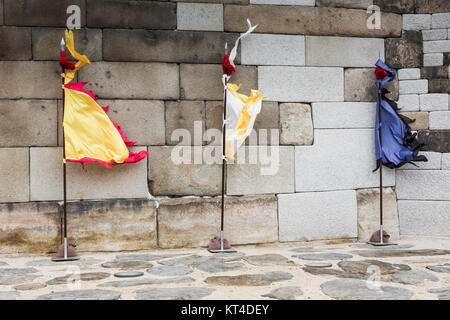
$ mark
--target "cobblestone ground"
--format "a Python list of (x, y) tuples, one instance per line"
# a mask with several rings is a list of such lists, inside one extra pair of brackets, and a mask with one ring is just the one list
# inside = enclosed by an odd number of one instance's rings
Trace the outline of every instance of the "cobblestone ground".
[[(50, 261), (50, 256), (17, 254), (11, 255), (0, 255), (0, 299), (239, 299), (450, 299), (450, 239), (430, 238), (408, 238), (400, 240), (397, 246), (383, 247), (373, 247), (362, 243), (346, 242), (321, 242), (278, 244), (234, 247), (239, 252), (231, 254), (212, 254), (201, 248), (107, 253), (80, 253), (81, 260), (74, 263), (55, 263)], [(125, 278), (134, 273), (141, 273), (139, 277)]]

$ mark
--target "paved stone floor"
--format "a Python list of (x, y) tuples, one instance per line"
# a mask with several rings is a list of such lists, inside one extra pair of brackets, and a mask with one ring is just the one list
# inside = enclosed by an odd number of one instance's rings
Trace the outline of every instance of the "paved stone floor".
[[(74, 263), (53, 263), (46, 255), (0, 254), (0, 299), (202, 299), (418, 299), (450, 299), (450, 238), (403, 238), (395, 247), (373, 247), (362, 243), (342, 242), (279, 243), (266, 245), (234, 247), (239, 251), (233, 254), (211, 254), (203, 248), (142, 251), (136, 252), (80, 253), (81, 260)], [(131, 273), (139, 273), (139, 277), (123, 278)]]

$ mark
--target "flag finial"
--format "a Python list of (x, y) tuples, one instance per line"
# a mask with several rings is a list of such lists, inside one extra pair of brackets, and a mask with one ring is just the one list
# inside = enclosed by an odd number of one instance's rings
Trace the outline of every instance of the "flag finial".
[(226, 41), (225, 46), (225, 54), (228, 54), (228, 45)]
[(61, 40), (60, 46), (61, 44), (61, 50), (64, 51), (65, 49), (65, 42), (63, 37)]

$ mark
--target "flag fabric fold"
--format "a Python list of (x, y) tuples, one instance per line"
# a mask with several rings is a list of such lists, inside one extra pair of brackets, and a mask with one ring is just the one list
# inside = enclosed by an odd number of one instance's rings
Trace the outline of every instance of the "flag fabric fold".
[[(397, 104), (385, 96), (390, 92), (383, 86), (395, 79), (395, 72), (388, 67), (382, 60), (378, 60), (376, 64), (375, 75), (377, 80), (376, 83), (378, 91), (375, 131), (375, 150), (377, 162), (377, 166), (374, 171), (378, 169), (381, 163), (390, 168), (398, 168), (413, 161), (427, 161), (426, 157), (418, 154), (422, 146), (417, 139), (416, 133), (412, 133), (409, 124), (415, 121), (397, 113), (398, 109)], [(381, 124), (380, 119), (379, 103), (381, 103)], [(380, 144), (379, 130), (381, 126), (381, 142)]]
[[(63, 121), (65, 145), (65, 157), (64, 161), (84, 163), (97, 162), (108, 168), (112, 165), (137, 162), (143, 159), (148, 155), (147, 151), (142, 151), (135, 153), (129, 151), (128, 146), (134, 145), (121, 130), (119, 125), (115, 123), (107, 116), (106, 112), (108, 108), (103, 108), (97, 103), (93, 92), (82, 88), (87, 83), (70, 83), (79, 69), (86, 64), (90, 63), (89, 59), (75, 51), (72, 31), (66, 31), (66, 41), (67, 47), (73, 57), (77, 60), (74, 69), (67, 69), (63, 75), (65, 84), (63, 86), (65, 98), (64, 115)], [(65, 57), (65, 52), (61, 51), (61, 57)], [(64, 64), (67, 65), (67, 61), (63, 61)]]

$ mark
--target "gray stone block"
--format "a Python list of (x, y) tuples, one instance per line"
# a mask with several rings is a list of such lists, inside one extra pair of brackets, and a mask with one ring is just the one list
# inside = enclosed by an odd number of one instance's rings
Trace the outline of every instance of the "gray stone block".
[(30, 187), (29, 180), (29, 148), (0, 148), (0, 177), (2, 177), (2, 182), (0, 185), (0, 202), (25, 202), (30, 200), (29, 192)]
[(424, 58), (423, 56), (424, 61), (423, 63), (425, 67), (436, 66), (442, 66), (444, 60), (443, 53), (427, 53), (429, 54), (424, 54)]
[(406, 30), (422, 30), (431, 29), (431, 15), (429, 14), (407, 14), (403, 15), (403, 29)]
[(316, 0), (316, 6), (333, 7), (338, 7), (356, 9), (366, 9), (371, 5), (373, 4), (373, 0)]
[(227, 195), (233, 195), (258, 194), (281, 193), (289, 193), (294, 192), (294, 147), (286, 146), (249, 146), (247, 147), (241, 147), (236, 156), (237, 160), (235, 163), (229, 163), (227, 170)]
[[(165, 117), (166, 129), (165, 133), (166, 139), (166, 144), (171, 145), (182, 145), (186, 146), (193, 145), (203, 145), (203, 134), (205, 126), (205, 105), (203, 101), (190, 101), (184, 100), (182, 101), (167, 101), (165, 105)], [(177, 131), (179, 129), (188, 131), (190, 136), (180, 140)]]
[(443, 111), (448, 110), (448, 105), (449, 101), (448, 94), (433, 93), (431, 94), (422, 94), (419, 96), (420, 102), (420, 110), (423, 111)]
[(442, 156), (442, 170), (450, 170), (450, 153), (443, 153)]
[(372, 67), (380, 57), (384, 61), (384, 39), (344, 37), (316, 37), (306, 36), (306, 66), (354, 67)]
[[(370, 188), (379, 186), (379, 176), (378, 172), (372, 172), (376, 165), (374, 146), (374, 129), (316, 129), (314, 145), (303, 147), (295, 147), (295, 180), (296, 192), (302, 192), (336, 190), (343, 190), (365, 188)], [(395, 185), (395, 171), (386, 168), (383, 172), (383, 180), (384, 186), (391, 186)]]
[(354, 190), (348, 190), (344, 191), (302, 193), (278, 195), (279, 237), (280, 241), (303, 241), (327, 239), (350, 238), (356, 238), (358, 234), (357, 221), (357, 209), (356, 194)]
[(435, 112), (430, 112), (429, 117), (430, 128), (431, 130), (438, 129), (450, 129), (450, 111), (433, 111)]
[(31, 28), (10, 27), (2, 26), (0, 29), (0, 60), (32, 60), (31, 47)]
[(446, 12), (448, 13), (436, 13), (432, 15), (432, 28), (435, 29), (446, 28), (450, 28), (450, 12)]
[(397, 103), (398, 107), (401, 111), (419, 111), (419, 95), (417, 94), (412, 94), (408, 95), (400, 95)]
[(441, 40), (447, 40), (448, 32), (448, 30), (446, 29), (435, 29), (431, 30), (423, 30), (422, 32), (422, 36), (424, 41)]
[(399, 209), (400, 229), (401, 235), (423, 236), (450, 237), (450, 221), (449, 217), (450, 211), (450, 201), (421, 201), (399, 200), (398, 205)]
[(398, 70), (398, 79), (401, 80), (413, 80), (420, 79), (421, 76), (419, 68), (404, 68), (406, 69), (402, 69)]
[(450, 40), (438, 40), (434, 41), (425, 41), (423, 44), (423, 52), (426, 53), (437, 53), (450, 52)]
[(249, 0), (250, 4), (259, 4), (278, 5), (290, 5), (309, 6), (314, 6), (315, 4), (315, 0)]
[(360, 128), (373, 128), (375, 124), (376, 103), (368, 102), (330, 102), (328, 103), (313, 103), (312, 105), (314, 124), (314, 129), (327, 129), (332, 128), (337, 129)]
[[(97, 163), (85, 164), (85, 172), (79, 163), (67, 163), (67, 199), (72, 200), (101, 199), (126, 198), (147, 198), (149, 195), (147, 185), (147, 170), (146, 159), (137, 163), (117, 165), (111, 169), (107, 169)], [(39, 201), (54, 200), (63, 200), (63, 163), (62, 165), (63, 152), (62, 148), (31, 148), (30, 153), (30, 194), (31, 200)], [(147, 148), (137, 147), (131, 147), (129, 151), (138, 152)], [(45, 188), (41, 187), (45, 184)]]
[(385, 40), (385, 48), (386, 64), (392, 68), (417, 68), (422, 66), (423, 44), (421, 31), (413, 31), (403, 30), (401, 38), (389, 38)]
[[(345, 83), (345, 101), (360, 102), (375, 102), (377, 99), (377, 95), (376, 80), (373, 72), (374, 68), (349, 68), (344, 71)], [(398, 99), (399, 87), (397, 78), (385, 85), (385, 88), (392, 92), (386, 96), (394, 101)]]
[(327, 101), (344, 101), (344, 80), (342, 68), (308, 67), (269, 66), (262, 66), (258, 68), (258, 80), (259, 88), (262, 94), (268, 97), (267, 100), (272, 101), (299, 102), (298, 101), (306, 102)]
[(441, 165), (442, 153), (436, 152), (420, 152), (421, 155), (425, 155), (429, 161), (425, 162), (414, 162), (414, 164), (406, 164), (397, 170), (437, 170), (441, 169)]
[(178, 65), (174, 64), (158, 63), (97, 62), (86, 66), (78, 72), (78, 80), (92, 83), (85, 87), (91, 90), (100, 98), (109, 99), (113, 98), (134, 99), (178, 99), (179, 95), (179, 74)]
[(423, 94), (428, 93), (428, 80), (401, 80), (403, 81), (399, 81), (399, 92), (401, 95), (404, 94)]
[(450, 189), (448, 186), (448, 181), (450, 181), (450, 171), (440, 170), (398, 170), (396, 174), (396, 190), (398, 199), (405, 200), (450, 200)]
[(0, 146), (5, 147), (45, 146), (57, 146), (57, 105), (56, 100), (0, 100), (0, 123), (3, 123), (0, 127)]
[(293, 103), (284, 103), (280, 105), (280, 127), (281, 125), (280, 143), (284, 145), (312, 145), (314, 138), (313, 126), (311, 110), (311, 106), (307, 104)]
[(223, 4), (182, 3), (177, 3), (177, 30), (190, 30), (213, 31), (223, 31)]

